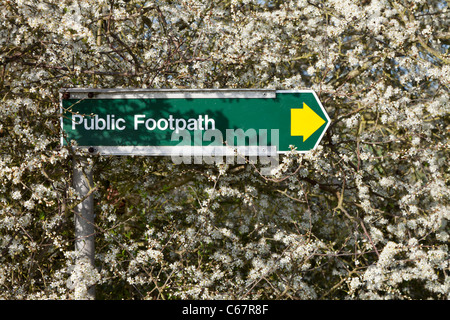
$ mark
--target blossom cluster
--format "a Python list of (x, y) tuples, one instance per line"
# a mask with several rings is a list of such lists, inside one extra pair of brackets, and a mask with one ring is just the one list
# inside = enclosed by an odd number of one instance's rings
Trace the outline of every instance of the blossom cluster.
[[(98, 299), (448, 299), (450, 290), (449, 257), (449, 110), (450, 65), (447, 2), (438, 0), (392, 1), (381, 0), (283, 1), (240, 0), (227, 1), (185, 0), (178, 1), (114, 0), (0, 0), (0, 229), (0, 299), (82, 299), (94, 285)], [(73, 170), (79, 156), (70, 146), (61, 146), (60, 90), (69, 87), (106, 88), (237, 88), (314, 89), (332, 120), (318, 148), (308, 153), (291, 152), (280, 157), (280, 163), (271, 176), (261, 175), (261, 164), (176, 164), (164, 157), (88, 156), (94, 177), (91, 191), (95, 200), (95, 264), (81, 263), (74, 252), (74, 208), (82, 199), (72, 185)]]

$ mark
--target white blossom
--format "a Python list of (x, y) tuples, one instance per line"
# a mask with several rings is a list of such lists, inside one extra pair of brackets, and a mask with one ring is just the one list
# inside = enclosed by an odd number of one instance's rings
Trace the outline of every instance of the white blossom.
[[(319, 298), (344, 299), (448, 299), (450, 282), (448, 274), (449, 207), (448, 130), (450, 65), (446, 43), (446, 2), (417, 0), (410, 2), (375, 0), (285, 1), (276, 5), (269, 1), (156, 1), (17, 0), (3, 2), (0, 18), (0, 267), (0, 299), (87, 299), (90, 286), (96, 286), (104, 298), (157, 299), (315, 299)], [(74, 250), (73, 209), (82, 199), (72, 186), (73, 169), (81, 152), (71, 150), (79, 145), (74, 139), (61, 147), (60, 89), (75, 88), (265, 88), (315, 91), (332, 121), (316, 150), (304, 153), (298, 152), (302, 137), (291, 137), (292, 152), (281, 155), (270, 176), (262, 175), (261, 163), (229, 163), (175, 164), (165, 157), (141, 157), (89, 155), (87, 164), (95, 169), (91, 188), (95, 206), (95, 265), (81, 261)], [(289, 135), (289, 118), (283, 130)]]

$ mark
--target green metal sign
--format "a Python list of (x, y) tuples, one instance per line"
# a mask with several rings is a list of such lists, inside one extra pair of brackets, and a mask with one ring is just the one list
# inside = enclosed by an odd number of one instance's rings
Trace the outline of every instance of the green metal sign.
[(318, 145), (330, 122), (329, 117), (314, 92), (310, 90), (291, 90), (211, 89), (207, 90), (147, 89), (67, 89), (61, 92), (62, 124), (63, 134), (60, 142), (65, 145), (74, 140), (79, 147), (84, 147), (103, 154), (130, 155), (172, 155), (188, 148), (201, 154), (209, 148), (228, 150), (230, 148), (239, 149), (245, 155), (257, 155), (268, 152), (285, 153), (295, 147), (297, 151), (304, 152), (314, 149)]

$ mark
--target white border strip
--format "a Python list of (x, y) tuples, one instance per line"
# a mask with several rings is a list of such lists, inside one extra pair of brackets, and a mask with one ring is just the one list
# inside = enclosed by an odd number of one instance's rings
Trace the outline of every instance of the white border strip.
[(276, 91), (269, 89), (185, 89), (100, 89), (78, 88), (70, 88), (60, 90), (61, 93), (70, 93), (70, 99), (232, 99), (236, 98), (245, 99), (250, 99), (259, 98), (265, 99), (276, 98)]
[(277, 154), (276, 146), (237, 146), (233, 147), (227, 146), (95, 146), (91, 147), (83, 146), (76, 147), (81, 150), (92, 154), (111, 155), (125, 155), (148, 156), (201, 156), (205, 157), (210, 156), (276, 156)]

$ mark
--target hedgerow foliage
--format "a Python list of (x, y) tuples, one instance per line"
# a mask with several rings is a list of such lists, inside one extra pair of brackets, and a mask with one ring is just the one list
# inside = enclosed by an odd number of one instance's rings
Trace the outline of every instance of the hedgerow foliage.
[[(226, 0), (222, 1), (66, 0), (0, 0), (0, 209), (0, 299), (64, 299), (83, 298), (83, 292), (76, 292), (71, 284), (75, 277), (82, 277), (88, 286), (95, 285), (98, 299), (449, 299), (449, 177), (448, 160), (450, 57), (449, 10), (445, 0), (338, 0), (278, 1)], [(73, 164), (77, 159), (69, 148), (60, 146), (60, 89), (69, 87), (116, 88), (236, 88), (315, 89), (332, 121), (318, 149), (305, 154), (293, 152), (282, 157), (274, 176), (261, 176), (258, 165), (246, 164), (224, 165), (174, 164), (170, 157), (90, 156), (93, 167), (96, 222), (96, 269), (74, 268), (74, 207), (81, 200), (72, 187)]]

